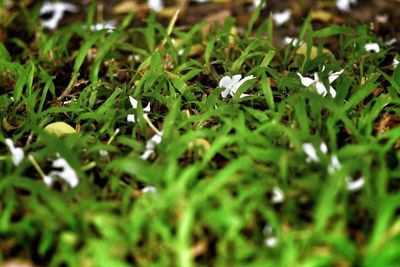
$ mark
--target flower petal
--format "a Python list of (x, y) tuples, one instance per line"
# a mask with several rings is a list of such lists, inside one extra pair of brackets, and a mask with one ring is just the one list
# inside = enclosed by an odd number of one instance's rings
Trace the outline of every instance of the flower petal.
[(306, 161), (309, 162), (319, 162), (319, 159), (317, 155), (316, 149), (314, 147), (311, 143), (304, 143), (303, 146), (303, 150), (307, 157)]
[(356, 180), (351, 180), (348, 176), (346, 179), (347, 185), (347, 189), (350, 191), (356, 191), (360, 189), (364, 186), (365, 182), (365, 181), (364, 177), (361, 177)]
[(5, 142), (12, 155), (12, 159), (14, 166), (18, 166), (24, 158), (24, 152), (22, 148), (19, 148), (15, 147), (13, 142), (11, 139), (7, 138), (6, 140), (5, 138)]
[[(254, 78), (254, 77), (255, 76), (251, 75), (247, 77), (246, 77), (239, 81), (235, 84), (234, 84), (232, 89), (231, 92), (232, 96), (233, 96), (243, 83)], [(235, 78), (235, 76), (239, 76), (240, 75), (235, 75), (234, 77), (233, 75), (233, 80), (237, 80)]]
[(290, 9), (285, 9), (285, 10), (281, 12), (277, 12), (272, 15), (272, 19), (273, 19), (277, 26), (280, 26), (287, 22), (290, 18), (292, 13)]
[(341, 71), (337, 72), (335, 72), (329, 75), (328, 80), (329, 78), (329, 82), (330, 84), (334, 81), (342, 74), (344, 70), (342, 69)]
[(312, 79), (307, 77), (303, 77), (300, 73), (297, 72), (297, 75), (300, 77), (302, 85), (306, 87), (308, 87), (312, 85), (312, 84), (316, 82), (316, 81)]
[(271, 202), (274, 204), (282, 203), (285, 199), (285, 197), (283, 191), (278, 187), (274, 187), (272, 191), (272, 195)]
[(133, 114), (129, 114), (127, 117), (127, 122), (131, 122), (134, 123), (136, 122), (135, 117), (135, 115)]
[(332, 155), (330, 165), (329, 163), (328, 169), (328, 173), (333, 174), (337, 171), (339, 171), (342, 167), (341, 163), (339, 161), (337, 156), (336, 155)]
[(316, 90), (318, 94), (324, 97), (327, 95), (327, 91), (325, 86), (322, 82), (318, 81), (317, 81), (315, 85)]
[(365, 43), (365, 47), (364, 45), (366, 51), (370, 52), (374, 52), (378, 53), (380, 51), (380, 47), (379, 44), (375, 43), (367, 43), (366, 45)]
[(150, 101), (144, 109), (143, 107), (143, 111), (146, 112), (150, 112), (151, 110)]
[(331, 86), (330, 85), (329, 92), (333, 99), (334, 98), (336, 97), (336, 93), (335, 89)]
[(129, 100), (131, 104), (133, 109), (137, 109), (138, 105), (138, 101), (134, 98), (131, 96), (129, 96)]
[(58, 169), (62, 169), (60, 170), (54, 170), (44, 177), (44, 181), (47, 185), (51, 186), (55, 178), (56, 177), (57, 177), (63, 180), (67, 183), (72, 187), (76, 187), (79, 183), (79, 179), (75, 171), (74, 170), (68, 163), (64, 158), (57, 158), (57, 159), (53, 161), (52, 167)]

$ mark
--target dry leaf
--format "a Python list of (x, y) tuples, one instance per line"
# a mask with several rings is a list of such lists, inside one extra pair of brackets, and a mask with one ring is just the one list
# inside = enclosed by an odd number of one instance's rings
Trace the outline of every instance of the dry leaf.
[(194, 141), (189, 143), (189, 154), (192, 154), (194, 149), (196, 149), (199, 156), (202, 157), (203, 155), (203, 151), (207, 151), (210, 147), (211, 146), (209, 142), (205, 139), (203, 138), (199, 138)]
[(124, 1), (124, 2), (117, 4), (113, 9), (113, 13), (116, 14), (125, 14), (133, 12), (137, 12), (138, 10), (138, 4), (134, 1)]
[(333, 15), (329, 12), (322, 10), (313, 10), (311, 16), (312, 20), (319, 20), (325, 22), (329, 22), (333, 19)]
[(4, 129), (8, 132), (19, 128), (23, 124), (21, 124), (14, 120), (11, 121), (8, 117), (4, 117), (2, 123)]
[(174, 6), (172, 7), (166, 7), (162, 9), (162, 10), (157, 13), (159, 16), (163, 17), (170, 18), (174, 16), (178, 9), (178, 8)]
[(228, 10), (223, 10), (223, 11), (216, 13), (206, 17), (205, 20), (207, 22), (201, 30), (201, 33), (205, 36), (209, 33), (214, 31), (215, 24), (216, 25), (223, 25), (225, 18), (229, 17), (231, 16), (231, 12)]
[[(301, 55), (302, 55), (306, 56), (307, 52), (307, 46), (308, 45), (304, 44), (297, 49), (296, 54)], [(315, 59), (318, 55), (318, 47), (314, 46), (312, 46), (310, 54), (310, 59)], [(325, 53), (333, 55), (331, 51), (325, 48), (323, 48), (322, 52)]]

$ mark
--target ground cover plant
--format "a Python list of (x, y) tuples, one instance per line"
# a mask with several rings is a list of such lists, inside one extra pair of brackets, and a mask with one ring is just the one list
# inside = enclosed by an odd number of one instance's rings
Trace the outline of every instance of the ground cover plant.
[[(62, 12), (76, 19), (48, 23), (51, 16), (38, 1), (0, 1), (0, 261), (3, 266), (376, 266), (399, 266), (400, 262), (400, 151), (399, 105), (400, 77), (395, 9), (390, 9), (390, 18), (373, 24), (355, 23), (346, 12), (366, 7), (353, 1), (343, 7), (332, 1), (322, 7), (311, 1), (288, 1), (289, 11), (273, 12), (269, 5), (281, 5), (277, 1), (255, 3), (243, 2), (239, 13), (236, 5), (191, 23), (191, 12), (221, 3), (202, 4), (194, 3), (182, 9), (152, 6), (153, 11), (125, 0), (113, 10), (95, 1), (87, 5), (81, 14), (73, 4)], [(104, 20), (110, 9), (117, 14), (118, 20)], [(237, 13), (225, 13), (231, 8)], [(389, 1), (392, 8), (397, 1)], [(371, 1), (378, 10), (377, 1)]]

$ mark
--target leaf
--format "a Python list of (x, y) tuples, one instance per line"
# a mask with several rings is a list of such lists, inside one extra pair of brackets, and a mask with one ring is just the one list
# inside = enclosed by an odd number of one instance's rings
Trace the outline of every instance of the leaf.
[(117, 4), (113, 9), (113, 13), (116, 14), (124, 14), (133, 12), (137, 12), (138, 10), (138, 4), (134, 1), (124, 1), (124, 2)]
[(67, 135), (76, 133), (76, 130), (68, 124), (64, 122), (55, 122), (47, 125), (44, 129), (47, 133), (52, 134), (58, 137), (62, 137)]
[[(298, 48), (296, 52), (296, 54), (301, 55), (307, 56), (307, 46), (308, 45), (304, 44)], [(310, 59), (314, 59), (317, 58), (318, 54), (318, 48), (316, 46), (312, 46), (311, 48)], [(323, 48), (322, 51), (324, 53), (331, 54), (333, 53), (329, 50), (325, 48)]]
[(322, 10), (313, 10), (311, 14), (311, 19), (313, 20), (317, 20), (325, 22), (328, 22), (332, 20), (333, 18), (333, 14), (329, 12)]

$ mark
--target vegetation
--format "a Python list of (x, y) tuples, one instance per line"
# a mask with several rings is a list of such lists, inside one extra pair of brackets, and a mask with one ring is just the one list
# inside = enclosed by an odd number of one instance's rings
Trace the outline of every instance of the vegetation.
[[(0, 261), (20, 260), (35, 266), (353, 266), (400, 266), (400, 226), (399, 214), (400, 196), (400, 115), (400, 68), (392, 64), (397, 53), (373, 34), (366, 25), (355, 28), (335, 24), (316, 30), (312, 29), (311, 14), (304, 21), (296, 41), (282, 48), (275, 44), (272, 18), (258, 19), (261, 6), (257, 8), (244, 31), (238, 34), (233, 18), (226, 18), (223, 24), (212, 27), (206, 21), (191, 27), (177, 26), (173, 17), (167, 26), (160, 24), (152, 13), (141, 26), (130, 27), (135, 15), (131, 13), (112, 30), (92, 31), (89, 26), (95, 23), (95, 6), (91, 5), (85, 22), (69, 24), (54, 31), (46, 31), (40, 25), (39, 10), (22, 7), (2, 17), (1, 33), (8, 33), (0, 46), (0, 142), (5, 144), (0, 148)], [(249, 79), (238, 85), (231, 77), (238, 74)], [(370, 43), (379, 44), (379, 51), (367, 51)], [(69, 180), (75, 173), (78, 183)]]

